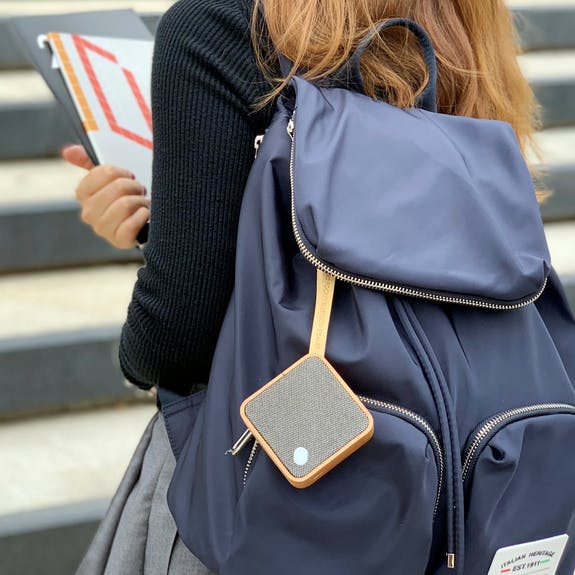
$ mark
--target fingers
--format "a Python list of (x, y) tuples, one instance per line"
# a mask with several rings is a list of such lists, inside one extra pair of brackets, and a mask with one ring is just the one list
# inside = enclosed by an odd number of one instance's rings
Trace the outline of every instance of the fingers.
[(150, 200), (145, 197), (146, 191), (130, 171), (111, 165), (102, 165), (94, 167), (82, 146), (70, 146), (62, 150), (62, 157), (72, 164), (89, 170), (76, 188), (76, 196), (82, 207), (81, 216), (82, 221), (92, 227), (95, 233), (103, 238), (117, 248), (132, 248), (136, 243), (138, 234), (149, 218)]
[(80, 182), (76, 189), (76, 198), (83, 204), (89, 198), (116, 180), (123, 179), (134, 180), (134, 176), (130, 171), (111, 165), (101, 165), (93, 168), (88, 173)]
[(72, 145), (66, 147), (62, 149), (61, 154), (63, 159), (72, 164), (78, 167), (90, 170), (95, 167), (85, 150), (83, 146), (79, 145)]
[(79, 196), (78, 198), (82, 206), (82, 210), (81, 217), (84, 222), (94, 227), (97, 222), (108, 208), (115, 202), (126, 196), (145, 196), (145, 190), (141, 184), (135, 180), (123, 178), (117, 178), (106, 185), (87, 196)]
[(140, 196), (123, 196), (112, 203), (107, 208), (93, 225), (94, 231), (114, 246), (123, 249), (129, 248), (135, 246), (138, 233), (149, 219), (150, 215), (150, 199)]
[(130, 247), (134, 247), (137, 241), (137, 237), (140, 231), (150, 218), (150, 211), (149, 207), (140, 207), (129, 217), (122, 222), (120, 224), (116, 229), (114, 235), (114, 246), (123, 248)]

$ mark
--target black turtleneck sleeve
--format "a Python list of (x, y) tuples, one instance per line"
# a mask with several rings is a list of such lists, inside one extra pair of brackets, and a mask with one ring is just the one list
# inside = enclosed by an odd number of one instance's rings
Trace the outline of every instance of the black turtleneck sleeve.
[(270, 88), (257, 65), (250, 41), (250, 22), (251, 2), (247, 0), (179, 0), (162, 18), (157, 32), (152, 77), (152, 101), (154, 149), (151, 218), (148, 241), (144, 250), (146, 264), (139, 271), (121, 338), (120, 363), (127, 379), (144, 388), (158, 384), (184, 393), (195, 383), (207, 382), (216, 341), (233, 287), (236, 236), (243, 191), (254, 156), (253, 142), (256, 135), (263, 133), (271, 116), (270, 107), (254, 113), (254, 105)]

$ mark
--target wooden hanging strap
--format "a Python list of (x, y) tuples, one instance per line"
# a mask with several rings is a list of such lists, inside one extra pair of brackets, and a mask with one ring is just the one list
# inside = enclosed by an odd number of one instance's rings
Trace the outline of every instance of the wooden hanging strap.
[(328, 274), (317, 268), (316, 293), (316, 301), (313, 322), (309, 353), (323, 357), (325, 356), (326, 345), (333, 300), (334, 290), (336, 280), (334, 276)]

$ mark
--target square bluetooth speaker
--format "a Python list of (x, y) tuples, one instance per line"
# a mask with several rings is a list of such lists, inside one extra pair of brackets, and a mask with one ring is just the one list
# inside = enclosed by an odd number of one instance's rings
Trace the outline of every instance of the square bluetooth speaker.
[(290, 483), (297, 488), (307, 488), (368, 441), (373, 436), (373, 419), (370, 413), (329, 363), (322, 356), (306, 355), (243, 402), (241, 408), (241, 417), (260, 445)]

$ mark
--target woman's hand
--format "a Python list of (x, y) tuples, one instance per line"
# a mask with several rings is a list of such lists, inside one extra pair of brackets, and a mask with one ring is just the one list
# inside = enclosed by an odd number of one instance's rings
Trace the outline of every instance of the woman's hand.
[(146, 190), (129, 171), (110, 165), (93, 166), (83, 146), (75, 145), (62, 149), (62, 157), (71, 164), (89, 170), (75, 190), (76, 196), (82, 207), (81, 215), (82, 221), (92, 227), (95, 233), (117, 248), (124, 249), (133, 248), (137, 243), (136, 239), (140, 231), (149, 219), (150, 213), (150, 200), (146, 196)]

